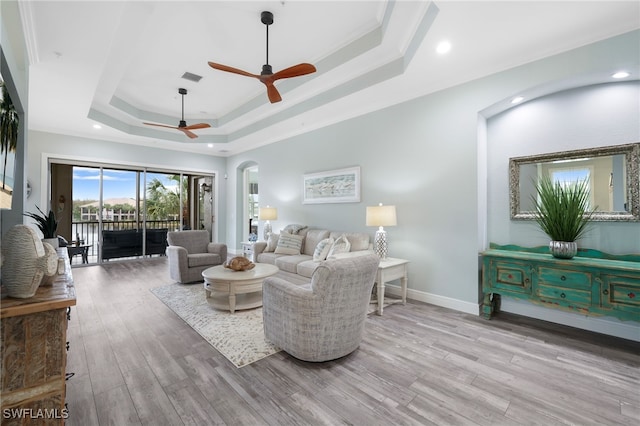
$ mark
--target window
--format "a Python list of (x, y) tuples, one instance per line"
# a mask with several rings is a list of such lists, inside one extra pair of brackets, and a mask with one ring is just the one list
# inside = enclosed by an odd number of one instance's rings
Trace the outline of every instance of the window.
[(558, 182), (565, 188), (573, 183), (586, 181), (589, 183), (590, 203), (590, 207), (594, 205), (594, 201), (593, 178), (592, 180), (593, 171), (591, 167), (551, 167), (549, 171), (552, 182)]
[[(60, 235), (72, 243), (77, 241), (88, 246), (89, 264), (112, 258), (127, 258), (154, 255), (163, 255), (166, 242), (166, 232), (183, 229), (204, 229), (213, 230), (213, 198), (214, 176), (157, 170), (139, 169), (86, 163), (82, 164), (68, 164), (52, 163), (52, 194), (63, 193), (70, 194), (73, 201), (72, 208), (58, 215), (59, 224), (59, 230), (65, 229)], [(105, 238), (118, 240), (120, 236), (119, 231), (132, 231), (135, 235), (124, 235), (123, 239), (135, 239), (134, 249), (119, 251), (119, 247), (111, 248), (106, 256), (107, 242)], [(198, 197), (200, 192), (188, 189), (196, 181), (206, 182), (208, 186), (207, 197)], [(208, 214), (202, 214), (196, 218), (189, 214), (192, 207), (203, 204), (203, 200), (207, 202), (204, 211)], [(195, 228), (194, 221), (199, 221)]]

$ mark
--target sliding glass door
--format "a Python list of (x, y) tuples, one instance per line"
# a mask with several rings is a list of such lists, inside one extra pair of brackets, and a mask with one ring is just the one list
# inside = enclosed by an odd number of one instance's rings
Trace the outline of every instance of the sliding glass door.
[[(193, 175), (141, 169), (137, 170), (85, 165), (72, 165), (71, 189), (67, 188), (73, 199), (73, 213), (70, 217), (70, 235), (62, 235), (75, 247), (69, 253), (81, 253), (86, 248), (82, 261), (92, 263), (145, 256), (161, 256), (165, 254), (167, 232), (184, 229), (207, 229), (212, 235), (214, 214), (214, 176)], [(52, 193), (56, 193), (61, 188), (53, 188), (61, 179), (52, 179)], [(63, 167), (52, 163), (52, 174)]]

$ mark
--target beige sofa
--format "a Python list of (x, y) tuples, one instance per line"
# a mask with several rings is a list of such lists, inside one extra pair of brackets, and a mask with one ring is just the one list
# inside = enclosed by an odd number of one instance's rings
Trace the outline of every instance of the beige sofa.
[(283, 271), (310, 279), (315, 270), (325, 259), (316, 257), (314, 261), (314, 254), (319, 244), (324, 240), (330, 238), (335, 241), (344, 236), (349, 243), (349, 252), (331, 253), (329, 246), (326, 260), (354, 257), (373, 253), (369, 234), (361, 233), (334, 231), (323, 229), (310, 229), (305, 227), (297, 232), (291, 232), (303, 238), (299, 253), (289, 254), (278, 253), (278, 244), (272, 240), (280, 241), (280, 236), (286, 231), (282, 230), (280, 234), (272, 234), (269, 242), (258, 242), (254, 244), (254, 262), (273, 264)]

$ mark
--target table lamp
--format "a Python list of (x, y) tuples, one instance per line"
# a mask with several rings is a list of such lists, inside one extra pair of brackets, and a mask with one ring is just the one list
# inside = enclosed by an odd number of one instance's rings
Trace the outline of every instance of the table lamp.
[(386, 232), (383, 227), (386, 226), (397, 226), (396, 209), (395, 205), (385, 206), (380, 203), (379, 206), (371, 206), (366, 208), (366, 226), (379, 226), (379, 228), (375, 235), (374, 244), (374, 251), (381, 259), (385, 259), (388, 253), (388, 249), (386, 236)]
[(268, 221), (273, 220), (277, 220), (277, 208), (268, 206), (266, 207), (261, 207), (259, 210), (259, 220), (265, 220), (266, 222), (264, 225), (263, 235), (264, 241), (268, 240), (269, 235), (272, 231), (271, 223)]

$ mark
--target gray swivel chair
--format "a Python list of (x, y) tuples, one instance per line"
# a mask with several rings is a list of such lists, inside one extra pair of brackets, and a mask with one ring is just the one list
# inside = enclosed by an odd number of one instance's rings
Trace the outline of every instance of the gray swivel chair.
[(326, 361), (342, 357), (356, 350), (362, 339), (366, 317), (379, 261), (378, 255), (368, 254), (357, 257), (325, 261), (314, 271), (309, 284), (299, 286), (277, 277), (270, 277), (265, 280), (263, 286), (263, 311), (265, 338), (286, 352), (301, 360), (317, 362)]

